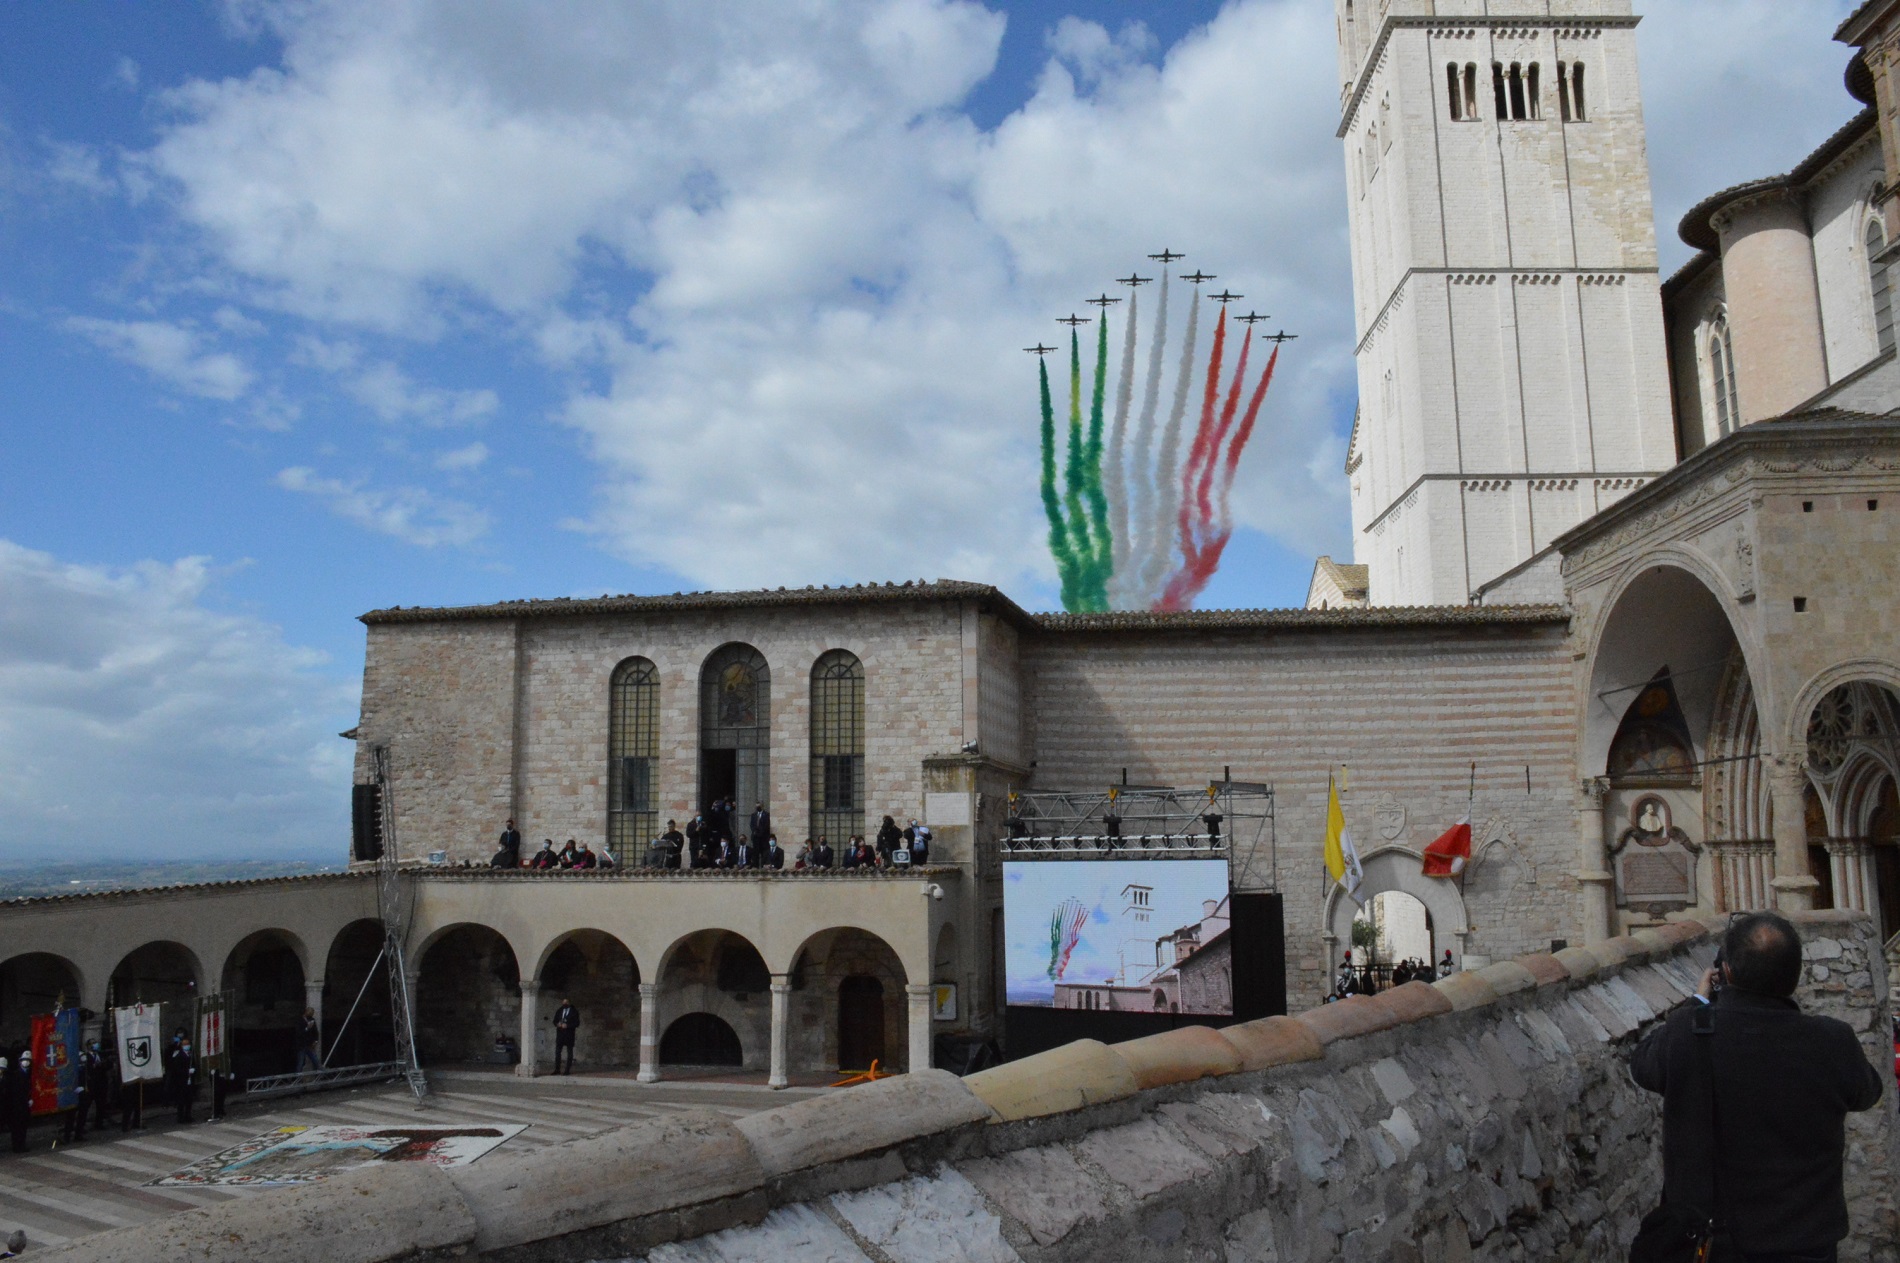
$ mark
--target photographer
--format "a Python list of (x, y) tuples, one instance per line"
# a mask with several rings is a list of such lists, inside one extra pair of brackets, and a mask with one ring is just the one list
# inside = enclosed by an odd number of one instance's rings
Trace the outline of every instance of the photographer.
[(1803, 1014), (1791, 998), (1802, 976), (1802, 946), (1793, 925), (1774, 913), (1740, 915), (1729, 925), (1716, 965), (1704, 973), (1697, 995), (1676, 1009), (1640, 1043), (1630, 1059), (1635, 1084), (1663, 1096), (1664, 1205), (1646, 1218), (1630, 1258), (1671, 1257), (1655, 1250), (1713, 1228), (1715, 1263), (1832, 1263), (1849, 1224), (1843, 1188), (1844, 1115), (1872, 1108), (1881, 1098), (1882, 1084), (1849, 1025), (1835, 1019)]

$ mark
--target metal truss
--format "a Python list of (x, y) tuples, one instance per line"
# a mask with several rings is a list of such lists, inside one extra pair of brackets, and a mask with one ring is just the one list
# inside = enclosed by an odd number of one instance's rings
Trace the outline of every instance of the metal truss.
[(417, 1058), (411, 998), (409, 994), (405, 945), (408, 931), (409, 889), (400, 874), (400, 850), (395, 828), (395, 812), (386, 745), (374, 749), (376, 779), (381, 787), (383, 846), (378, 869), (378, 905), (385, 936), (384, 953), (391, 995), (390, 1013), (395, 1044), (396, 1061), (414, 1096), (421, 1101), (428, 1093), (428, 1085)]
[(1271, 864), (1268, 889), (1277, 889), (1277, 840), (1274, 829), (1274, 791), (1269, 784), (1221, 779), (1202, 788), (1115, 786), (1093, 791), (1011, 792), (1002, 851), (1006, 858), (1146, 859), (1230, 856), (1237, 846), (1247, 849), (1236, 875), (1249, 870), (1261, 842), (1269, 844)]
[(247, 1095), (254, 1098), (288, 1095), (311, 1091), (345, 1087), (408, 1077), (409, 1068), (404, 1062), (390, 1061), (252, 1078), (247, 1081)]

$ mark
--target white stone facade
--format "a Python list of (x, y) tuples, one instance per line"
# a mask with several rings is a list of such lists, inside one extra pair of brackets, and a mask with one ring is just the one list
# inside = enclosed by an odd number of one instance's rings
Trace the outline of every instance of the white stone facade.
[(1370, 566), (1370, 601), (1376, 605), (1458, 604), (1675, 461), (1633, 19), (1624, 0), (1512, 5), (1395, 0), (1371, 6), (1340, 0), (1344, 113), (1361, 414), (1348, 460), (1356, 562)]

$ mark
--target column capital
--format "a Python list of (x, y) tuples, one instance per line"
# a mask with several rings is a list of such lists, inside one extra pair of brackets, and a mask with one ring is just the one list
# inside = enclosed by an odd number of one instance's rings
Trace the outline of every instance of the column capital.
[(1601, 810), (1608, 788), (1603, 778), (1589, 777), (1579, 780), (1580, 810)]
[(638, 986), (639, 993), (643, 1001), (650, 999), (657, 998), (660, 989), (658, 983), (641, 982)]
[(520, 979), (519, 988), (523, 995), (538, 994), (545, 989), (541, 980), (537, 979)]
[(772, 974), (770, 978), (770, 991), (775, 994), (788, 994), (792, 989), (790, 974)]
[(932, 999), (934, 992), (934, 987), (930, 984), (907, 983), (905, 988), (907, 996), (914, 998)]

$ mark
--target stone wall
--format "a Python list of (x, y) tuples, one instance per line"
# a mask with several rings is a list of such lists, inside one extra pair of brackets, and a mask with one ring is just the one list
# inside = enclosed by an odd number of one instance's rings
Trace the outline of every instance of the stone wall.
[[(1188, 1028), (1111, 1047), (1087, 1040), (965, 1079), (928, 1070), (733, 1121), (708, 1113), (675, 1115), (573, 1143), (454, 1169), (388, 1167), (187, 1213), (45, 1253), (69, 1263), (235, 1263), (257, 1259), (382, 1261), (471, 1255), (489, 1261), (642, 1259), (652, 1263), (795, 1259), (863, 1263), (996, 1263), (1196, 1259), (1293, 1263), (1308, 1260), (1617, 1260), (1660, 1187), (1658, 1103), (1628, 1081), (1626, 1052), (1659, 1015), (1685, 998), (1713, 951), (1708, 925), (1686, 922), (1555, 954), (1535, 954), (1443, 980), (1224, 1029)], [(1850, 1021), (1883, 1067), (1889, 1003), (1869, 922), (1844, 913), (1797, 914), (1810, 958), (1802, 1002)], [(1841, 1257), (1887, 1263), (1900, 1258), (1894, 1201), (1895, 1135), (1891, 1086), (1880, 1105), (1850, 1121), (1848, 1174), (1853, 1230)]]
[[(1475, 860), (1464, 886), (1468, 924), (1436, 924), (1434, 950), (1499, 958), (1579, 939), (1574, 909), (1576, 853), (1575, 718), (1566, 626), (1560, 614), (1539, 622), (1444, 625), (1436, 627), (1203, 632), (1064, 632), (1061, 621), (1023, 646), (1038, 788), (1106, 787), (1122, 774), (1141, 784), (1203, 785), (1230, 764), (1235, 777), (1274, 785), (1279, 889), (1286, 892), (1289, 1003), (1296, 1009), (1317, 1003), (1328, 990), (1328, 957), (1348, 946), (1323, 939), (1327, 889), (1320, 867), (1329, 774), (1347, 765), (1343, 806), (1362, 861), (1399, 847), (1412, 853), (1395, 869), (1422, 885), (1445, 886), (1419, 876), (1416, 853), (1465, 813), (1470, 763), (1478, 763), (1473, 819)], [(1234, 881), (1241, 888), (1266, 888), (1273, 877), (1270, 839), (1235, 835)]]

